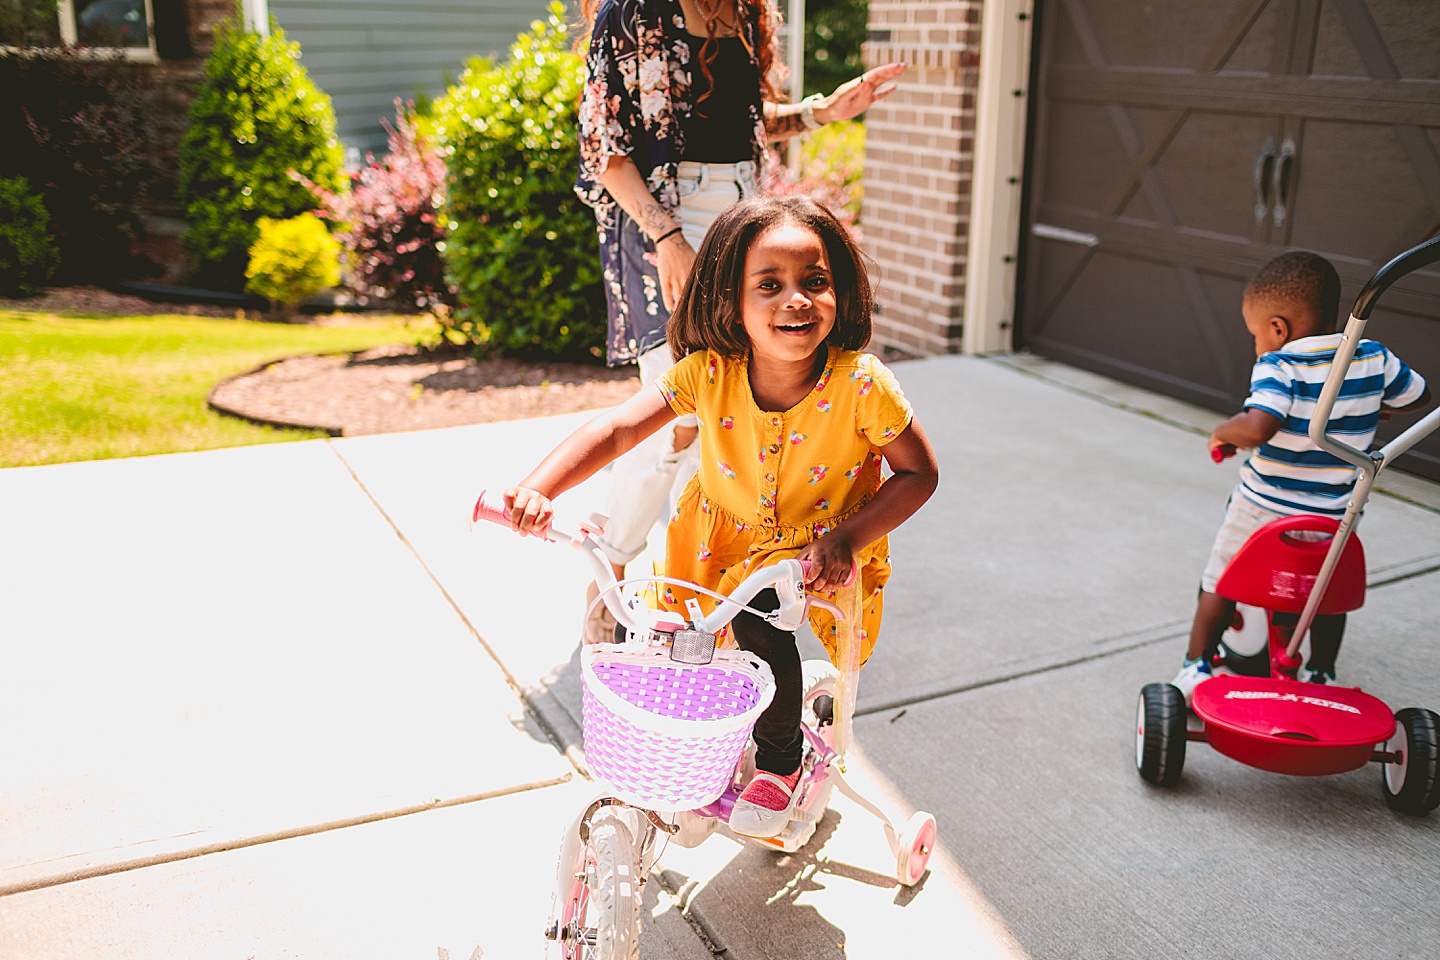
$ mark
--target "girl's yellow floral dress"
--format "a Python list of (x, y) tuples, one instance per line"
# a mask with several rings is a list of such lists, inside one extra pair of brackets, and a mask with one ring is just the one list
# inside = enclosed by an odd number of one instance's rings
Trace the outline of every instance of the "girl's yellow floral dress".
[[(873, 355), (830, 348), (825, 368), (808, 396), (785, 412), (762, 411), (756, 404), (749, 383), (747, 357), (731, 358), (709, 351), (689, 354), (658, 382), (675, 414), (695, 413), (700, 421), (701, 467), (680, 497), (668, 528), (665, 573), (726, 593), (757, 568), (789, 558), (849, 517), (870, 499), (882, 483), (880, 449), (906, 429), (913, 413), (892, 373)], [(883, 537), (859, 551), (859, 587), (863, 605), (861, 648), (864, 660), (873, 652), (883, 609), (883, 588), (890, 575), (888, 538)], [(835, 620), (826, 612), (813, 608), (809, 620), (816, 635), (836, 661)], [(686, 591), (664, 585), (658, 598), (666, 609), (682, 612)], [(713, 609), (719, 602), (702, 595), (702, 608)]]

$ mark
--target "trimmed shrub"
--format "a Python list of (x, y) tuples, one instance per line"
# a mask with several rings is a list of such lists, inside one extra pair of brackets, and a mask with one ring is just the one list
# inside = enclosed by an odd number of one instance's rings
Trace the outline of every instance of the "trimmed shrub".
[(475, 61), (434, 108), (449, 174), (446, 207), (446, 270), (456, 296), (456, 308), (446, 320), (447, 337), (486, 350), (534, 358), (589, 359), (603, 354), (605, 316), (594, 215), (572, 191), (579, 160), (576, 110), (584, 74), (583, 61), (569, 50), (562, 3), (551, 4), (548, 17), (517, 38), (506, 62), (498, 67)]
[(441, 253), (446, 235), (440, 215), (445, 193), (446, 166), (432, 140), (420, 133), (413, 106), (407, 107), (397, 100), (395, 125), (387, 125), (389, 151), (380, 162), (367, 154), (367, 165), (352, 176), (349, 192), (330, 191), (295, 175), (313, 191), (320, 203), (321, 215), (336, 224), (336, 236), (345, 250), (347, 284), (359, 294), (421, 308), (436, 306), (450, 301)]
[(0, 89), (15, 95), (0, 97), (0, 177), (23, 177), (43, 196), (60, 253), (56, 279), (61, 283), (104, 282), (131, 271), (130, 245), (144, 236), (140, 216), (156, 178), (155, 145), (158, 139), (151, 120), (151, 91), (146, 75), (118, 56), (60, 48), (0, 58)]
[(31, 190), (27, 181), (20, 178), (0, 179), (0, 295), (25, 297), (33, 295), (53, 274), (59, 258), (55, 244), (49, 233), (50, 219), (42, 198)]
[(305, 299), (340, 282), (340, 245), (317, 216), (308, 213), (280, 221), (262, 217), (257, 222), (258, 238), (249, 251), (249, 263), (246, 272), (248, 290), (270, 299), (284, 313), (291, 313)]
[(197, 258), (195, 281), (217, 289), (237, 291), (243, 287), (248, 251), (257, 238), (260, 218), (283, 219), (314, 210), (316, 200), (309, 190), (289, 174), (293, 171), (326, 190), (337, 191), (344, 187), (343, 150), (335, 134), (335, 116), (330, 98), (316, 87), (299, 61), (300, 49), (272, 24), (271, 36), (265, 38), (233, 21), (217, 27), (215, 48), (206, 63), (205, 78), (190, 111), (190, 122), (181, 147), (180, 191), (189, 225), (181, 243)]

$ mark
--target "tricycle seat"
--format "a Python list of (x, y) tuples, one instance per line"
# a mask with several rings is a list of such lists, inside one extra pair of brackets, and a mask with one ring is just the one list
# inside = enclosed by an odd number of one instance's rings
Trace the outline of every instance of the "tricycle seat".
[[(1310, 594), (1331, 544), (1331, 538), (1340, 524), (1335, 518), (1312, 515), (1295, 515), (1275, 520), (1258, 529), (1240, 548), (1218, 581), (1215, 593), (1227, 599), (1277, 612), (1300, 613)], [(1318, 610), (1323, 615), (1343, 613), (1360, 608), (1364, 604), (1366, 569), (1363, 546), (1353, 532), (1347, 541)]]

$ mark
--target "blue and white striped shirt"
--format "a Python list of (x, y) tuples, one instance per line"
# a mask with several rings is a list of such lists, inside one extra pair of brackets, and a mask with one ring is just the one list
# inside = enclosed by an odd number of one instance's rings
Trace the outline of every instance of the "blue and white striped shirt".
[[(1257, 359), (1252, 371), (1251, 392), (1244, 405), (1273, 415), (1283, 423), (1271, 440), (1260, 446), (1240, 469), (1241, 493), (1257, 504), (1283, 514), (1314, 513), (1333, 515), (1343, 514), (1347, 498), (1358, 475), (1355, 468), (1313, 444), (1308, 435), (1311, 418), (1343, 334), (1335, 333), (1297, 339)], [(1361, 340), (1330, 416), (1327, 434), (1357, 449), (1368, 450), (1375, 437), (1382, 405), (1399, 408), (1417, 400), (1425, 389), (1425, 380), (1379, 342)]]

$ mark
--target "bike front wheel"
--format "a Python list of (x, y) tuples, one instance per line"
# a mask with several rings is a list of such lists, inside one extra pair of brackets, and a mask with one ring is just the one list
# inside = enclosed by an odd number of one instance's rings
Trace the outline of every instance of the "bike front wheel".
[(575, 883), (560, 912), (551, 936), (558, 941), (558, 955), (565, 960), (638, 960), (643, 892), (643, 879), (640, 852), (642, 837), (637, 837), (637, 827), (625, 813), (609, 808), (600, 808), (589, 821), (588, 839), (580, 848), (574, 871)]

